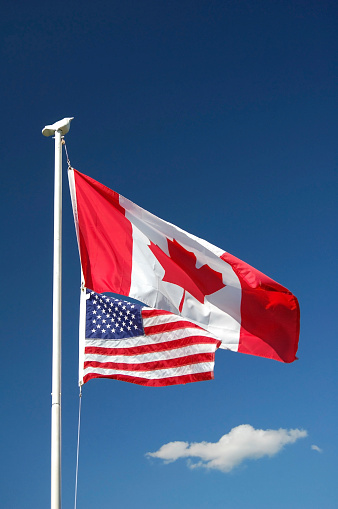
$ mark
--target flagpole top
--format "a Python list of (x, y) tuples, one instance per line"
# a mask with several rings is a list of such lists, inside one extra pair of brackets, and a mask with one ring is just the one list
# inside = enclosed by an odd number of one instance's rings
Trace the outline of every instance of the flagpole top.
[(54, 135), (55, 131), (60, 131), (62, 135), (64, 135), (68, 133), (70, 129), (70, 122), (75, 118), (73, 117), (65, 117), (65, 118), (59, 121), (58, 121), (51, 125), (47, 125), (43, 128), (42, 133), (44, 136), (48, 137)]

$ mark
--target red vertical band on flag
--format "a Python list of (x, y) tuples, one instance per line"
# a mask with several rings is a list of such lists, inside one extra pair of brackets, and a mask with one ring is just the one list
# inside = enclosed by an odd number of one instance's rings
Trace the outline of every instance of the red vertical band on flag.
[(74, 169), (74, 174), (76, 193), (81, 263), (85, 281), (85, 286), (99, 293), (107, 291), (125, 295), (129, 294), (131, 281), (132, 259), (132, 227), (130, 222), (125, 216), (125, 211), (119, 202), (119, 194)]
[(239, 279), (242, 288), (241, 311), (241, 325), (238, 352), (251, 354), (286, 362), (294, 362), (298, 346), (300, 316), (299, 305), (296, 297), (287, 289), (262, 273), (229, 253), (225, 253), (220, 257), (231, 265)]

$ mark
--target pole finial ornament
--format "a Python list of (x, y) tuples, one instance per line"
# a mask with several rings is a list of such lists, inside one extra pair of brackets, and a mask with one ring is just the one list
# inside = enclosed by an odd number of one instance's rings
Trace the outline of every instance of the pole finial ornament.
[(54, 135), (55, 131), (60, 131), (62, 136), (68, 133), (70, 129), (70, 125), (71, 119), (72, 121), (74, 117), (65, 117), (65, 118), (61, 120), (54, 123), (55, 124), (45, 126), (42, 131), (42, 134), (47, 137)]

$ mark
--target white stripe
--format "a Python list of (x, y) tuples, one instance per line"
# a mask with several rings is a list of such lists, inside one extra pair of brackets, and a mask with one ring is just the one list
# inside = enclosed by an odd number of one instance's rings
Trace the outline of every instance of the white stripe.
[(119, 374), (126, 375), (133, 377), (148, 379), (160, 379), (180, 376), (208, 372), (212, 372), (214, 367), (214, 362), (209, 362), (207, 363), (203, 363), (190, 365), (179, 367), (160, 370), (144, 371), (130, 371), (110, 369), (106, 369), (90, 367), (84, 370), (84, 376), (87, 374), (98, 374), (107, 376)]
[(171, 359), (179, 358), (197, 354), (214, 353), (217, 345), (188, 345), (190, 346), (157, 352), (153, 352), (131, 356), (127, 355), (110, 355), (90, 354), (92, 353), (85, 354), (85, 361), (110, 362), (132, 364), (137, 364), (155, 361), (165, 361)]
[(174, 323), (182, 321), (186, 321), (188, 320), (180, 316), (172, 314), (164, 314), (162, 315), (156, 315), (149, 317), (145, 317), (143, 318), (143, 322), (144, 326), (162, 325), (164, 323)]
[(96, 339), (86, 338), (85, 346), (92, 346), (106, 348), (130, 348), (136, 346), (143, 346), (152, 343), (162, 343), (192, 337), (200, 337), (200, 343), (203, 343), (203, 338), (209, 337), (214, 339), (213, 335), (207, 332), (192, 328), (187, 329), (181, 329), (145, 336), (145, 335), (136, 337), (121, 339), (122, 340)]
[[(144, 327), (148, 327), (152, 326), (161, 325), (168, 323), (175, 323), (179, 324), (181, 322), (185, 322), (190, 321), (186, 318), (178, 315), (173, 314), (167, 315), (169, 314), (164, 314), (162, 315), (156, 315), (149, 317), (144, 317), (143, 319), (143, 323)], [(204, 332), (207, 334), (209, 333), (203, 329), (203, 334)]]

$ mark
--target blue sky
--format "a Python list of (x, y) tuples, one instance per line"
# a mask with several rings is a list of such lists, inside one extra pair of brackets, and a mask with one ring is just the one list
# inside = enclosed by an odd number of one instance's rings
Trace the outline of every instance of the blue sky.
[[(215, 381), (164, 388), (145, 388), (117, 381), (93, 380), (84, 386), (79, 474), (78, 508), (123, 508), (238, 509), (329, 509), (337, 507), (337, 327), (336, 323), (337, 191), (337, 129), (338, 107), (337, 72), (337, 6), (335, 1), (187, 1), (61, 2), (54, 4), (34, 0), (3, 5), (0, 23), (2, 89), (1, 98), (2, 225), (3, 299), (1, 393), (2, 460), (0, 464), (1, 505), (6, 509), (48, 507), (50, 494), (50, 437), (52, 310), (53, 176), (54, 143), (40, 134), (43, 126), (67, 116), (75, 117), (66, 140), (72, 165), (148, 210), (239, 257), (290, 289), (300, 299), (301, 327), (298, 361), (290, 365), (224, 351), (216, 352)], [(64, 163), (63, 236), (63, 356), (62, 407), (63, 445), (63, 507), (72, 507), (74, 492), (78, 401), (77, 374), (77, 350), (80, 268)], [(241, 440), (233, 446), (243, 461), (229, 472), (192, 466), (200, 458), (179, 457), (171, 463), (147, 455), (172, 442), (214, 443), (241, 425), (251, 425), (243, 430), (274, 430), (277, 450), (282, 430), (301, 430), (308, 432), (273, 455), (250, 460)]]

